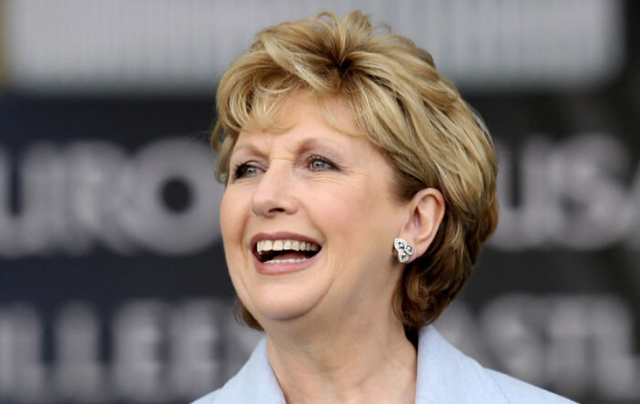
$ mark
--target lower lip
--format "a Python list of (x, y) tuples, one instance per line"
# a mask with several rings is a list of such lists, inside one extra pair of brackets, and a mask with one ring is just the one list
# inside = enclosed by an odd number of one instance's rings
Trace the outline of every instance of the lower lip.
[(291, 273), (302, 271), (312, 265), (318, 258), (322, 251), (321, 249), (317, 254), (310, 258), (298, 262), (276, 263), (264, 263), (258, 260), (256, 256), (252, 253), (253, 260), (258, 273), (268, 275), (275, 275)]

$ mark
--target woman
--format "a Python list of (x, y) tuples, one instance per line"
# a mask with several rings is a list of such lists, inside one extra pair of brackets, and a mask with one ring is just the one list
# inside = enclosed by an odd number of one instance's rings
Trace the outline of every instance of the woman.
[(452, 84), (435, 69), (431, 56), (406, 38), (387, 33), (377, 34), (364, 14), (354, 11), (342, 21), (328, 13), (293, 23), (286, 23), (261, 31), (255, 44), (232, 65), (219, 84), (217, 99), (219, 119), (211, 142), (219, 153), (218, 176), (227, 185), (221, 206), (221, 225), (229, 271), (241, 305), (243, 318), (249, 326), (266, 332), (245, 367), (221, 389), (201, 399), (196, 403), (475, 403), (568, 403), (562, 398), (484, 368), (449, 345), (431, 325), (466, 283), (483, 243), (496, 227), (498, 212), (495, 191), (497, 165), (493, 143), (479, 118), (471, 112)]

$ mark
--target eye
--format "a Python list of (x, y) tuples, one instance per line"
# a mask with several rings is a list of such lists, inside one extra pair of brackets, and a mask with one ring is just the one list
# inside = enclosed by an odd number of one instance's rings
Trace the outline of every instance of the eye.
[(322, 171), (334, 169), (335, 165), (328, 160), (322, 157), (318, 156), (311, 156), (308, 161), (309, 168), (313, 171)]
[(238, 164), (233, 171), (234, 175), (233, 178), (235, 179), (239, 179), (247, 177), (250, 177), (257, 174), (258, 172), (258, 167), (255, 166), (248, 163), (244, 163), (242, 164)]

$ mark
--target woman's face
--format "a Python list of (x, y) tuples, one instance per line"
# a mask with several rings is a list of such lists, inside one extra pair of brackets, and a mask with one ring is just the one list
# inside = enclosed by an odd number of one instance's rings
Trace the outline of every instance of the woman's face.
[[(225, 252), (232, 281), (243, 304), (267, 330), (271, 323), (301, 318), (339, 320), (341, 315), (355, 316), (362, 322), (377, 314), (389, 315), (394, 291), (402, 270), (391, 255), (394, 237), (398, 237), (409, 216), (406, 205), (395, 200), (391, 190), (391, 168), (381, 153), (362, 136), (351, 136), (334, 129), (326, 123), (313, 97), (297, 95), (284, 103), (279, 123), (291, 128), (283, 133), (247, 131), (241, 133), (231, 154), (229, 182), (221, 204), (221, 223)], [(340, 127), (351, 133), (360, 133), (348, 106), (339, 100), (327, 101), (328, 109)]]

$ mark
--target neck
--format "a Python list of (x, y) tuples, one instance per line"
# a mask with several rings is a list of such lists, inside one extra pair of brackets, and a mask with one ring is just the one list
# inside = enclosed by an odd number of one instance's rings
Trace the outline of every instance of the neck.
[(415, 348), (405, 336), (402, 324), (391, 311), (380, 319), (366, 319), (334, 321), (321, 327), (294, 328), (305, 331), (291, 332), (291, 328), (274, 332), (267, 331), (267, 348), (269, 360), (284, 393), (288, 404), (337, 403), (369, 403), (373, 402), (396, 403), (414, 403), (417, 366), (417, 356)]

